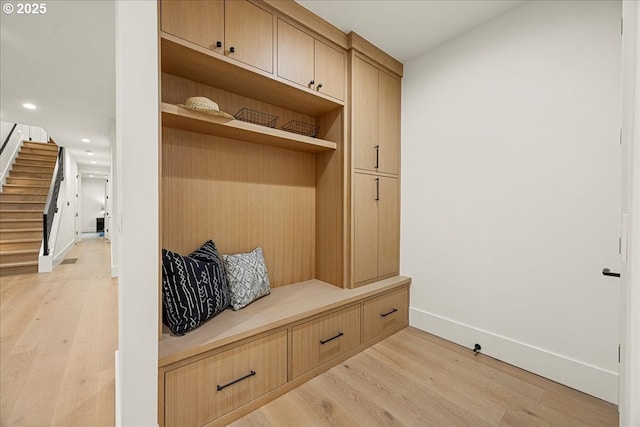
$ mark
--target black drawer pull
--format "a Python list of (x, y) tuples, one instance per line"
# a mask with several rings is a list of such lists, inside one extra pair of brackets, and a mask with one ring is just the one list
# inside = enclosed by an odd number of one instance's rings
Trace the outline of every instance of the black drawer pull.
[(338, 334), (328, 339), (324, 340), (320, 340), (320, 343), (323, 345), (327, 343), (344, 335), (342, 332), (339, 332)]
[(256, 372), (252, 370), (251, 372), (246, 375), (242, 377), (223, 385), (217, 385), (217, 391), (220, 391), (227, 387), (228, 387), (248, 378), (252, 376), (256, 375)]
[(387, 317), (387, 316), (392, 314), (398, 311), (396, 308), (393, 308), (392, 310), (386, 313), (380, 314), (381, 317)]

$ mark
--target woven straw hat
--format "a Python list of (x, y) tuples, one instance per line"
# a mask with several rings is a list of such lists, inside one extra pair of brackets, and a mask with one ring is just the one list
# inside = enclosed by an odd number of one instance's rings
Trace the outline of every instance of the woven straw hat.
[(211, 100), (205, 97), (192, 97), (187, 99), (184, 105), (184, 108), (205, 113), (222, 116), (232, 119), (234, 118), (227, 113), (220, 111), (218, 104)]

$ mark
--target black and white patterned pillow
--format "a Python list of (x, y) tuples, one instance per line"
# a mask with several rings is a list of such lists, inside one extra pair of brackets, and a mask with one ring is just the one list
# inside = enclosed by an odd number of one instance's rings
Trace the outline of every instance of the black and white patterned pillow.
[(259, 247), (249, 253), (230, 255), (223, 255), (231, 296), (231, 305), (234, 310), (238, 310), (246, 306), (257, 299), (270, 294), (270, 284), (264, 259), (263, 250)]
[(230, 296), (224, 268), (222, 262), (205, 262), (164, 249), (162, 254), (163, 320), (174, 334), (182, 335), (196, 328), (210, 318), (224, 310), (229, 306)]

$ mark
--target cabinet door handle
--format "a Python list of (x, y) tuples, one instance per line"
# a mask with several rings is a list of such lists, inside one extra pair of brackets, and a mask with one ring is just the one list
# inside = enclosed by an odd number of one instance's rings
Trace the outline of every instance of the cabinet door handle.
[(376, 160), (375, 169), (378, 169), (379, 167), (379, 145), (377, 145), (375, 146), (376, 156)]
[(396, 308), (393, 308), (392, 310), (386, 313), (384, 313), (380, 314), (381, 318), (382, 316), (383, 318), (388, 316), (398, 311)]
[(312, 88), (311, 87), (315, 84), (315, 81), (314, 80), (310, 80), (309, 85), (308, 83), (308, 87)]
[(320, 344), (323, 345), (344, 335), (342, 332), (339, 332), (338, 334), (332, 337), (325, 340), (320, 340)]
[(376, 196), (375, 201), (379, 201), (380, 199), (380, 191), (379, 182), (379, 178), (375, 178), (376, 184)]
[(320, 83), (316, 86), (316, 90), (318, 90), (318, 92), (323, 85), (321, 84), (323, 83)]
[(231, 46), (233, 47), (230, 47), (229, 52), (231, 53), (235, 53), (235, 47)]
[(217, 385), (217, 391), (220, 391), (227, 387), (228, 387), (246, 379), (257, 374), (256, 373), (255, 371), (251, 370), (248, 374), (242, 377), (223, 385)]
[(222, 42), (221, 41), (217, 41), (216, 43), (216, 47), (219, 48), (223, 47), (222, 46)]

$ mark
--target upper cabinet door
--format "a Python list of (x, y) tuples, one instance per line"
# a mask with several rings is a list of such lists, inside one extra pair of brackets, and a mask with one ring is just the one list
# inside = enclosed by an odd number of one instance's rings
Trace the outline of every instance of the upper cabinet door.
[(245, 0), (228, 0), (225, 4), (225, 52), (229, 57), (271, 73), (273, 72), (273, 15), (257, 6)]
[(378, 68), (355, 56), (353, 67), (353, 109), (352, 120), (354, 169), (377, 171), (379, 166), (378, 127), (379, 101)]
[(222, 47), (217, 48), (217, 42), (224, 43), (224, 19), (225, 4), (224, 0), (199, 1), (183, 0), (161, 0), (161, 26), (163, 31), (197, 44), (208, 49), (216, 50), (222, 53)]
[(315, 39), (315, 86), (317, 91), (323, 93), (340, 100), (344, 100), (345, 63), (345, 54)]
[(304, 86), (308, 87), (312, 87), (314, 83), (314, 38), (302, 31), (279, 19), (278, 20), (277, 43), (278, 48), (277, 52), (278, 76)]
[(399, 160), (401, 132), (401, 118), (400, 114), (401, 104), (401, 89), (400, 80), (387, 74), (383, 71), (379, 71), (379, 141), (379, 167), (378, 171), (393, 174), (398, 174), (399, 170)]

